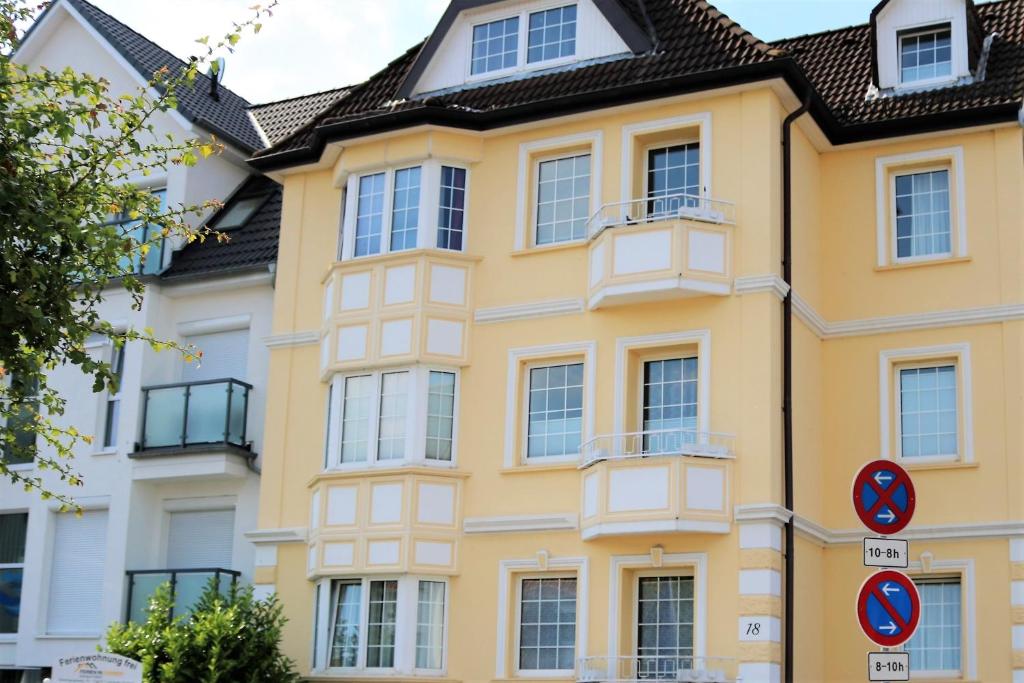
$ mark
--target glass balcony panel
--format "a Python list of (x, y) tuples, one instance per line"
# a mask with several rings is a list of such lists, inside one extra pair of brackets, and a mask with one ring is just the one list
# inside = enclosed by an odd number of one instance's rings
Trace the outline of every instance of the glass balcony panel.
[(167, 388), (151, 389), (147, 391), (146, 414), (143, 435), (143, 448), (154, 448), (181, 445), (184, 422), (185, 399), (186, 387), (181, 386)]
[(191, 386), (188, 407), (188, 419), (186, 431), (186, 444), (194, 444), (220, 442), (225, 441), (225, 432), (227, 421), (228, 382), (223, 383), (196, 385)]
[(245, 435), (247, 405), (248, 401), (248, 392), (247, 388), (236, 383), (232, 383), (232, 393), (230, 401), (229, 433), (228, 438), (229, 442), (239, 446), (244, 445)]
[(153, 594), (160, 585), (171, 581), (171, 573), (137, 574), (131, 577), (132, 582), (131, 603), (129, 607), (129, 620), (140, 624), (146, 620), (148, 606)]
[[(217, 572), (191, 572), (187, 573), (177, 573), (176, 578), (174, 600), (174, 612), (176, 616), (188, 613), (203, 594), (210, 579), (215, 576)], [(224, 576), (225, 581), (229, 580)]]

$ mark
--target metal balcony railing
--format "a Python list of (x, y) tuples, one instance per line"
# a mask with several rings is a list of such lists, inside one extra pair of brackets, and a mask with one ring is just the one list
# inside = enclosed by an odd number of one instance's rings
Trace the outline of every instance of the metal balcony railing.
[(697, 683), (732, 683), (737, 680), (734, 674), (736, 666), (735, 660), (727, 658), (680, 656), (595, 656), (578, 659), (576, 679), (578, 683), (635, 683), (641, 681), (675, 681)]
[(236, 584), (241, 575), (238, 571), (220, 568), (197, 568), (188, 569), (127, 570), (128, 588), (125, 621), (133, 621), (140, 623), (146, 619), (146, 614), (151, 598), (159, 586), (169, 583), (173, 602), (171, 616), (185, 614), (189, 612), (203, 593), (211, 580), (216, 582), (217, 590), (226, 596), (231, 587)]
[(735, 203), (697, 195), (685, 194), (666, 195), (632, 199), (605, 204), (598, 209), (588, 221), (588, 236), (594, 238), (607, 228), (625, 225), (633, 225), (673, 219), (685, 219), (720, 224), (735, 224)]
[(582, 444), (580, 451), (581, 457), (581, 469), (602, 461), (619, 460), (656, 456), (673, 455), (718, 458), (734, 458), (733, 447), (734, 436), (730, 434), (682, 429), (667, 429), (613, 434), (599, 435)]
[(252, 386), (239, 380), (227, 378), (214, 380), (143, 387), (143, 425), (139, 450), (219, 444), (248, 448), (246, 437), (248, 402)]

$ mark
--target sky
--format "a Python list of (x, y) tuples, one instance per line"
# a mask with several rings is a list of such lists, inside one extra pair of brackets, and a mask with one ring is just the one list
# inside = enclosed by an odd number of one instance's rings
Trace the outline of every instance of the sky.
[[(233, 54), (227, 56), (224, 84), (254, 104), (359, 83), (428, 35), (448, 4), (448, 0), (281, 0), (258, 35), (245, 35)], [(207, 34), (213, 37), (225, 34), (233, 21), (249, 17), (251, 5), (266, 0), (125, 0), (91, 0), (95, 4), (180, 57), (196, 53), (195, 39)], [(876, 0), (711, 0), (713, 4), (760, 38), (767, 41), (866, 22)]]

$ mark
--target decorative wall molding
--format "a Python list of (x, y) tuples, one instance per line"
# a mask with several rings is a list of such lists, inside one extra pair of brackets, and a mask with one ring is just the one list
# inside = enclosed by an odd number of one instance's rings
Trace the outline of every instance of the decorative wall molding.
[(271, 335), (263, 338), (263, 342), (270, 349), (316, 345), (320, 340), (320, 331), (316, 330), (283, 334)]
[[(982, 522), (966, 524), (948, 524), (913, 526), (908, 527), (898, 535), (902, 538), (915, 541), (935, 540), (939, 541), (973, 539), (978, 538), (1010, 538), (1024, 535), (1024, 519), (1014, 521)], [(867, 532), (860, 529), (831, 530), (806, 518), (795, 515), (795, 528), (800, 534), (822, 546), (827, 546), (860, 543)]]
[(585, 309), (585, 301), (581, 298), (570, 298), (484, 308), (476, 309), (474, 316), (474, 322), (478, 324), (496, 323), (543, 317), (582, 313)]
[(177, 324), (178, 333), (183, 336), (190, 336), (249, 329), (252, 316), (248, 313), (236, 315), (181, 322)]
[(275, 278), (275, 273), (268, 269), (242, 275), (227, 277), (213, 277), (197, 281), (183, 278), (181, 282), (170, 280), (161, 281), (162, 293), (171, 298), (179, 298), (259, 286), (273, 286)]
[(308, 538), (307, 529), (304, 527), (295, 527), (293, 528), (265, 529), (250, 530), (243, 535), (251, 542), (257, 544), (307, 543)]
[(557, 513), (553, 514), (503, 516), (466, 518), (463, 523), (463, 530), (465, 534), (553, 531), (576, 530), (579, 526), (577, 513)]
[(785, 524), (792, 516), (792, 512), (788, 510), (783, 506), (776, 504), (766, 503), (764, 504), (757, 504), (737, 505), (734, 510), (734, 518), (737, 523), (756, 522), (763, 522), (767, 521)]
[(793, 312), (797, 318), (803, 321), (815, 335), (822, 339), (828, 338), (829, 334), (829, 324), (807, 301), (803, 299), (794, 291), (792, 294), (792, 304)]
[(771, 274), (769, 275), (762, 275), (737, 277), (734, 282), (734, 290), (736, 294), (749, 294), (767, 292), (773, 293), (780, 301), (784, 300), (786, 295), (790, 289), (789, 285), (782, 280), (778, 275)]

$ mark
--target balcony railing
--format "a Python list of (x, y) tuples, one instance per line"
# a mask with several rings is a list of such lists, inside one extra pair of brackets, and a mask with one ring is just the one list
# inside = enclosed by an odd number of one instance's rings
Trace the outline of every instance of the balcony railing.
[(213, 380), (144, 387), (144, 411), (140, 450), (222, 444), (248, 448), (246, 437), (248, 402), (252, 386), (239, 380), (227, 378)]
[(735, 205), (730, 202), (697, 195), (683, 194), (672, 194), (663, 196), (640, 198), (605, 204), (598, 209), (588, 222), (588, 235), (593, 238), (606, 228), (624, 225), (634, 225), (666, 220), (681, 219), (721, 224), (735, 224)]
[(578, 662), (576, 680), (580, 683), (632, 683), (642, 681), (681, 681), (697, 683), (733, 683), (736, 679), (734, 672), (736, 667), (735, 660), (727, 658), (680, 656), (595, 656), (582, 658)]
[(127, 603), (125, 620), (140, 623), (146, 620), (146, 614), (151, 598), (159, 586), (169, 583), (173, 602), (171, 616), (185, 614), (189, 612), (203, 593), (210, 582), (214, 581), (220, 593), (227, 595), (231, 587), (236, 584), (240, 576), (240, 572), (221, 568), (130, 570), (126, 572), (128, 581)]
[(682, 429), (668, 429), (601, 435), (594, 437), (581, 446), (581, 469), (599, 462), (612, 460), (616, 461), (654, 456), (677, 455), (717, 458), (732, 458), (734, 436), (729, 434)]

